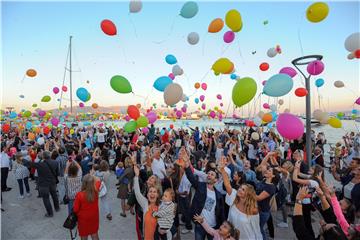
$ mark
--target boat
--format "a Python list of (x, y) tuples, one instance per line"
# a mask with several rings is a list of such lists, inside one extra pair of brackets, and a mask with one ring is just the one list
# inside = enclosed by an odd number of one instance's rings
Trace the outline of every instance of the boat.
[(244, 126), (246, 125), (245, 120), (246, 119), (243, 119), (239, 118), (241, 119), (231, 118), (226, 118), (228, 119), (224, 119), (223, 121), (225, 125), (234, 126)]

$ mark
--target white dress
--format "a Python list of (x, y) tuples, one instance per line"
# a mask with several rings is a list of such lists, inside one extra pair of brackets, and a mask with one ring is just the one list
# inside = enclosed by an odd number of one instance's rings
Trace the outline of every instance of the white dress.
[(236, 228), (240, 231), (240, 240), (246, 240), (250, 239), (255, 240), (262, 240), (263, 238), (260, 229), (259, 214), (253, 215), (247, 215), (243, 213), (233, 204), (236, 197), (237, 191), (233, 188), (231, 195), (226, 194), (226, 200), (225, 198), (226, 203), (230, 206), (229, 212), (228, 219), (234, 226)]

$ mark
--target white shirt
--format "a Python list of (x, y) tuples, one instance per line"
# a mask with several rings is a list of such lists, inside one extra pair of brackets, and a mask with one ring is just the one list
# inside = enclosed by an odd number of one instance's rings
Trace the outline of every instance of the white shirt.
[(166, 172), (165, 167), (165, 163), (164, 165), (163, 159), (156, 159), (154, 158), (151, 165), (151, 168), (154, 175), (158, 176), (161, 180), (165, 178), (166, 177), (164, 173)]
[(186, 176), (186, 174), (183, 174), (183, 175), (180, 182), (178, 190), (179, 193), (182, 193), (187, 192), (189, 195), (191, 187), (191, 183), (190, 182)]
[(259, 218), (259, 214), (253, 215), (247, 215), (239, 210), (235, 205), (236, 204), (233, 204), (237, 194), (237, 190), (233, 189), (231, 195), (226, 195), (225, 201), (230, 207), (228, 217), (228, 221), (232, 223), (236, 229), (237, 228), (240, 232), (240, 240), (254, 239), (255, 240), (263, 240), (262, 235), (260, 229)]
[(97, 136), (97, 142), (100, 143), (104, 143), (105, 141), (105, 137), (106, 133), (98, 133)]
[(1, 152), (0, 159), (0, 167), (3, 168), (10, 168), (10, 159), (8, 155), (4, 152)]
[(249, 148), (248, 151), (248, 159), (256, 159), (256, 150), (255, 150), (253, 145), (251, 144), (249, 144), (248, 147)]
[(203, 217), (210, 227), (215, 227), (216, 225), (216, 218), (215, 214), (216, 198), (215, 191), (211, 191), (210, 189), (207, 189), (207, 195), (203, 210), (202, 209), (201, 216)]

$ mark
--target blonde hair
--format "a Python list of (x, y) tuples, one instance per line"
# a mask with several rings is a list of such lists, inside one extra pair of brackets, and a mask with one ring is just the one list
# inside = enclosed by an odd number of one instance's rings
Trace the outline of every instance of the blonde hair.
[(96, 188), (95, 187), (95, 177), (89, 174), (88, 174), (83, 177), (81, 191), (85, 192), (87, 201), (89, 202), (93, 202), (95, 199), (97, 192)]
[(125, 167), (124, 166), (123, 162), (119, 161), (121, 162), (118, 162), (117, 167), (121, 168)]
[[(256, 197), (256, 193), (252, 185), (248, 184), (243, 184), (239, 187), (241, 188), (242, 186), (246, 186), (245, 195), (244, 200), (245, 198), (244, 204), (245, 215), (254, 215), (254, 211), (253, 210), (258, 208), (257, 203)], [(240, 199), (237, 195), (234, 202), (234, 204), (236, 204), (240, 202)]]
[(130, 157), (126, 157), (125, 160), (125, 165), (123, 165), (127, 168), (128, 167), (132, 167), (133, 163)]

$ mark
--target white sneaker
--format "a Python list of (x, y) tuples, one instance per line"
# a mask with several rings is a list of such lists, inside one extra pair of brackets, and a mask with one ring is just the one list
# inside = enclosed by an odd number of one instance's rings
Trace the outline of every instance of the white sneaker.
[(24, 199), (24, 195), (20, 195), (19, 197), (20, 199)]
[(31, 193), (26, 193), (26, 196), (29, 197), (31, 196)]
[(288, 223), (282, 222), (281, 222), (277, 224), (278, 227), (283, 228), (288, 228)]
[(189, 230), (185, 228), (181, 230), (181, 233), (184, 234), (190, 233), (194, 233), (194, 230)]

